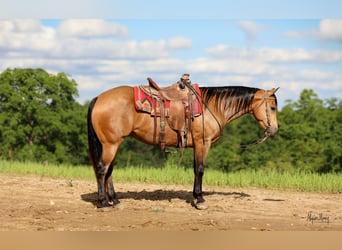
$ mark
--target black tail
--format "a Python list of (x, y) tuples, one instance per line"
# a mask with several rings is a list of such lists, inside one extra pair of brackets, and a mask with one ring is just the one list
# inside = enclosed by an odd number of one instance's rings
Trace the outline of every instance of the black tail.
[(88, 138), (89, 156), (96, 175), (97, 164), (98, 166), (102, 152), (102, 145), (97, 136), (95, 131), (94, 130), (92, 122), (92, 111), (95, 104), (97, 100), (97, 97), (91, 101), (89, 105), (87, 118), (88, 130)]

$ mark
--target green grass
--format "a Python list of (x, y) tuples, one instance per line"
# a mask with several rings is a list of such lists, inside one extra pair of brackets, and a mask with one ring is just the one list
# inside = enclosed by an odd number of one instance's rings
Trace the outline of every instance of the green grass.
[(24, 162), (8, 161), (0, 160), (0, 173), (16, 174), (29, 175), (35, 175), (43, 177), (59, 178), (72, 179), (94, 179), (94, 173), (91, 167), (80, 166), (62, 165), (44, 164), (29, 162)]
[[(203, 181), (204, 186), (254, 187), (269, 188), (274, 188), (282, 190), (294, 190), (314, 192), (319, 192), (342, 193), (342, 174), (331, 174), (333, 173), (324, 174), (297, 172), (279, 172), (275, 170), (249, 170), (237, 172), (226, 173), (216, 170), (206, 169)], [(116, 168), (113, 175), (115, 182), (135, 182), (165, 184), (174, 184), (193, 185), (194, 176), (193, 170), (170, 164), (162, 168), (144, 167), (140, 166), (136, 167)], [(57, 165), (47, 164), (49, 165), (27, 162), (12, 162), (0, 160), (0, 173), (12, 174), (33, 175), (44, 177), (59, 178), (70, 180), (70, 185), (73, 185), (71, 180), (82, 179), (95, 181), (94, 173), (91, 166), (79, 166)]]

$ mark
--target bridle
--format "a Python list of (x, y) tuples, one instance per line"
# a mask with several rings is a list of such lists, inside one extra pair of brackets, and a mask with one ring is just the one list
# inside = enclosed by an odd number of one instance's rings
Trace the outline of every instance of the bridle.
[[(265, 102), (265, 109), (267, 121), (267, 125), (266, 128), (265, 133), (270, 134), (270, 131), (269, 130), (271, 126), (270, 116), (268, 107), (269, 103), (268, 105), (268, 100), (271, 99), (271, 98), (267, 96), (267, 92), (265, 89), (265, 96), (263, 102), (261, 104), (264, 102)], [(273, 97), (272, 99), (274, 99)]]
[[(268, 139), (271, 135), (271, 131), (270, 130), (271, 126), (271, 122), (270, 117), (268, 106), (269, 105), (268, 102), (269, 99), (276, 99), (273, 97), (269, 97), (267, 94), (267, 90), (265, 90), (265, 95), (263, 100), (257, 107), (257, 108), (260, 107), (265, 101), (265, 109), (267, 121), (264, 137), (260, 138), (254, 142), (249, 144), (241, 145), (242, 150), (243, 149), (247, 149), (250, 146), (257, 145), (262, 143)], [(258, 121), (260, 121), (259, 119)]]

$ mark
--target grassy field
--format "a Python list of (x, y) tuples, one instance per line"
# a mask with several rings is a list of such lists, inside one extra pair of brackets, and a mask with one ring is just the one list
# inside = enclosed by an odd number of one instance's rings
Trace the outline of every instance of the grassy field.
[[(285, 172), (281, 173), (274, 170), (264, 171), (266, 170), (252, 170), (228, 173), (221, 172), (216, 170), (206, 169), (203, 181), (203, 185), (210, 186), (250, 187), (274, 188), (284, 190), (290, 189), (294, 190), (316, 192), (321, 192), (342, 193), (342, 174), (328, 174), (306, 173), (301, 172), (289, 173)], [(113, 177), (115, 182), (136, 182), (166, 184), (177, 184), (192, 185), (194, 177), (192, 169), (188, 169), (175, 165), (169, 165), (163, 168), (141, 167), (130, 167), (114, 169)], [(0, 160), (0, 173), (11, 174), (34, 175), (44, 177), (59, 178), (68, 180), (83, 179), (95, 181), (94, 173), (91, 166), (46, 165), (42, 164), (28, 162), (24, 163), (18, 162), (11, 162)]]

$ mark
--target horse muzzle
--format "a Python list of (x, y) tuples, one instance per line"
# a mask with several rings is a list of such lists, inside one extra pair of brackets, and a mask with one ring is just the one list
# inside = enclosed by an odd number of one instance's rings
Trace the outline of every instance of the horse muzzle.
[(267, 127), (265, 131), (265, 136), (269, 137), (273, 137), (278, 133), (278, 129), (279, 128), (275, 127), (269, 126), (271, 127)]

